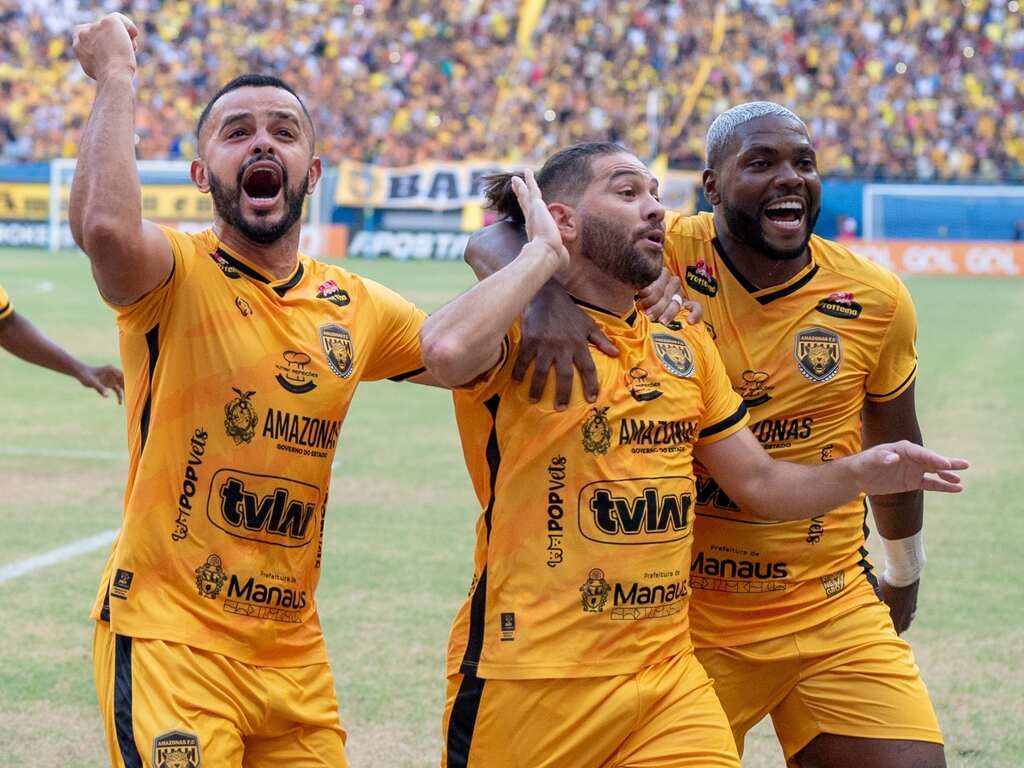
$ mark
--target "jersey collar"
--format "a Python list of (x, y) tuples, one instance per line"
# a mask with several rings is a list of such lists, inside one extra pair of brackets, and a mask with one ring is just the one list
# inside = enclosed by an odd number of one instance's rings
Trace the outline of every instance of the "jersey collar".
[(593, 314), (597, 315), (605, 322), (613, 326), (621, 324), (631, 328), (635, 325), (637, 318), (637, 312), (635, 308), (626, 315), (619, 315), (611, 311), (585, 301), (579, 298), (569, 294), (570, 299), (577, 305)]
[(304, 274), (304, 265), (300, 254), (294, 271), (289, 277), (281, 279), (274, 279), (264, 274), (251, 264), (245, 261), (239, 256), (227, 250), (223, 244), (218, 243), (216, 253), (239, 272), (256, 281), (269, 285), (279, 297), (283, 297), (291, 289), (298, 285)]
[(711, 241), (719, 257), (739, 284), (761, 305), (766, 305), (777, 299), (790, 295), (801, 288), (813, 279), (819, 268), (814, 258), (813, 249), (809, 240), (808, 247), (811, 257), (808, 264), (789, 280), (782, 284), (759, 289), (747, 280), (729, 258), (717, 236)]

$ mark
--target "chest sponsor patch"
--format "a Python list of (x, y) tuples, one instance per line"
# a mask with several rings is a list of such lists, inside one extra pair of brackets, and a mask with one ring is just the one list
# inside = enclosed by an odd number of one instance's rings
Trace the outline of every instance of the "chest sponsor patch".
[(694, 486), (692, 479), (686, 476), (657, 478), (637, 478), (597, 481), (581, 487), (578, 500), (578, 525), (583, 537), (600, 543), (615, 545), (643, 545), (678, 541), (690, 535), (691, 506), (693, 502)]
[(288, 478), (250, 473), (234, 469), (221, 469), (213, 477), (207, 507), (207, 516), (211, 523), (229, 535), (263, 544), (294, 548), (310, 545), (318, 530), (318, 514), (321, 504), (321, 493), (317, 486)]
[(694, 266), (687, 267), (685, 271), (685, 281), (687, 285), (700, 293), (713, 298), (718, 293), (718, 285), (712, 265), (702, 260), (698, 260)]
[(833, 317), (844, 319), (855, 319), (859, 317), (863, 309), (861, 305), (854, 300), (854, 293), (847, 291), (839, 291), (819, 300), (815, 308), (820, 313)]
[(814, 327), (800, 330), (794, 338), (794, 355), (798, 369), (803, 376), (813, 382), (826, 382), (835, 377), (840, 369), (842, 357), (842, 348), (840, 336), (833, 331), (819, 327)]

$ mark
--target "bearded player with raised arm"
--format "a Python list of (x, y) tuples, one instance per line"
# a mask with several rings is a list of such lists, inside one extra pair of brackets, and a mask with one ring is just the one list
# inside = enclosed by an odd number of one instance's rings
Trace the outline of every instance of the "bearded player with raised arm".
[(133, 79), (140, 33), (127, 17), (113, 14), (75, 30), (74, 49), (86, 73), (96, 81), (96, 97), (83, 136), (71, 192), (70, 221), (75, 239), (89, 257), (99, 291), (116, 314), (127, 381), (130, 460), (122, 530), (110, 556), (93, 611), (95, 683), (113, 765), (129, 767), (181, 764), (223, 766), (346, 766), (345, 740), (314, 596), (320, 572), (329, 479), (340, 428), (358, 382), (415, 375), (421, 368), (418, 333), (425, 314), (390, 290), (339, 268), (321, 263), (298, 251), (302, 202), (321, 179), (313, 126), (305, 106), (292, 88), (277, 78), (250, 74), (226, 84), (205, 106), (197, 127), (199, 157), (190, 166), (193, 183), (213, 196), (214, 226), (194, 235), (146, 222), (141, 215), (139, 179), (133, 156)]
[[(730, 728), (689, 640), (687, 573), (694, 527), (695, 459), (708, 468), (730, 494), (761, 521), (805, 519), (857, 497), (859, 490), (887, 493), (913, 489), (960, 490), (953, 468), (965, 467), (903, 440), (815, 467), (772, 460), (746, 427), (746, 404), (734, 391), (705, 326), (653, 322), (635, 308), (635, 291), (653, 280), (662, 267), (664, 211), (657, 197), (657, 181), (636, 157), (615, 144), (591, 143), (566, 148), (548, 159), (536, 177), (497, 176), (487, 193), (493, 208), (524, 223), (530, 239), (513, 261), (429, 317), (422, 329), (424, 363), (440, 382), (452, 387), (465, 457), (481, 507), (471, 592), (454, 622), (449, 647), (444, 766), (606, 768), (661, 765), (700, 768), (739, 765)], [(555, 275), (574, 301), (620, 349), (620, 355), (595, 357), (600, 396), (593, 405), (577, 395), (565, 410), (531, 402), (527, 391), (512, 379), (512, 369), (521, 341), (521, 313), (538, 291)]]
[[(727, 110), (708, 131), (704, 192), (715, 213), (687, 217), (669, 213), (666, 229), (666, 264), (704, 304), (708, 323), (733, 386), (752, 413), (751, 429), (771, 456), (813, 464), (830, 461), (868, 446), (895, 440), (922, 441), (914, 403), (916, 321), (911, 296), (896, 276), (836, 243), (811, 235), (820, 209), (821, 186), (813, 146), (802, 120), (779, 104), (755, 102)], [(746, 731), (770, 713), (789, 764), (803, 768), (906, 768), (945, 765), (940, 727), (909, 645), (897, 636), (913, 619), (924, 552), (922, 535), (923, 499), (919, 492), (871, 495), (871, 506), (886, 549), (887, 571), (877, 578), (868, 559), (866, 509), (862, 496), (806, 523), (769, 523), (756, 519), (708, 473), (698, 466), (697, 526), (691, 572), (693, 640), (729, 717), (741, 752)], [(505, 221), (477, 234), (466, 254), (485, 273), (512, 259), (525, 235)], [(557, 349), (585, 349), (587, 334), (566, 335), (584, 320), (564, 294), (546, 335), (564, 337)]]

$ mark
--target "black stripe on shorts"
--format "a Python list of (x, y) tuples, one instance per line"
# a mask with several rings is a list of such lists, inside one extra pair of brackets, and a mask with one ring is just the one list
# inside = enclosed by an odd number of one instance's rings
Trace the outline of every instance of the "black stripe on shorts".
[(485, 681), (473, 675), (464, 675), (451, 711), (446, 739), (447, 745), (447, 768), (467, 768), (472, 740)]
[(116, 635), (115, 640), (114, 707), (115, 728), (118, 747), (125, 768), (143, 768), (143, 761), (135, 743), (133, 723), (132, 690), (132, 637)]

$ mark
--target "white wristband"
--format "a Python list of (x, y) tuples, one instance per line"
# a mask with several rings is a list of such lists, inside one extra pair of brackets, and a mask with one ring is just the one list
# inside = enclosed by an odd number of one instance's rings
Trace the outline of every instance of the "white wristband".
[(882, 575), (886, 582), (895, 587), (906, 587), (918, 581), (926, 561), (926, 556), (923, 538), (923, 529), (909, 537), (896, 540), (888, 540), (881, 536), (882, 546), (885, 552), (886, 566)]

